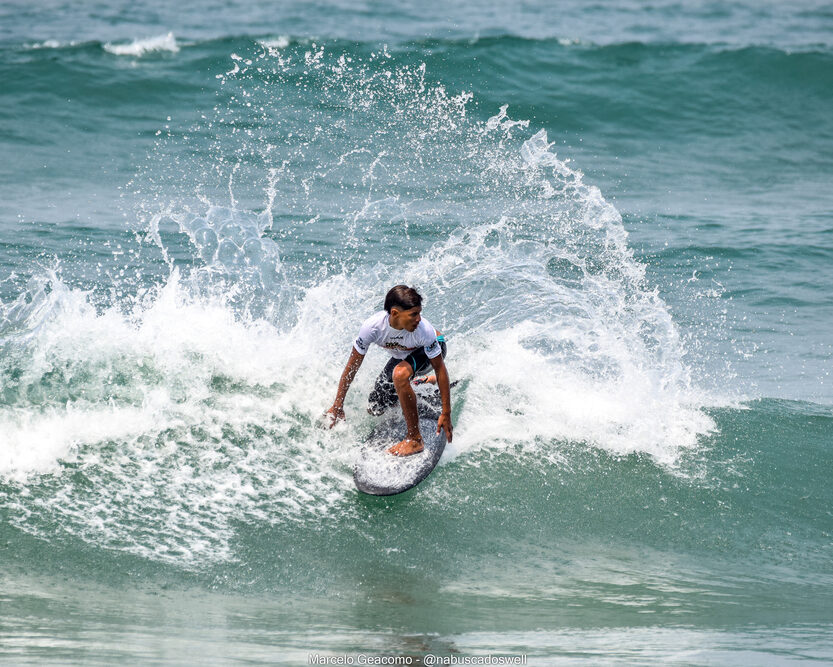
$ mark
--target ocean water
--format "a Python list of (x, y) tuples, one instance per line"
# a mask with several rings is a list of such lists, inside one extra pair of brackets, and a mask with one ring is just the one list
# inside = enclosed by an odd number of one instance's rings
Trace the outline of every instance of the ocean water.
[[(410, 3), (397, 2), (208, 2), (185, 8), (156, 0), (136, 3), (5, 2), (0, 12), (0, 658), (11, 663), (309, 663), (310, 656), (397, 656), (418, 665), (442, 657), (526, 656), (527, 664), (776, 664), (833, 661), (833, 112), (833, 8), (825, 2)], [(325, 432), (315, 422), (330, 404), (354, 334), (390, 286), (403, 281), (424, 293), (426, 317), (447, 335), (455, 433), (435, 474), (411, 492), (387, 499), (359, 495), (350, 476), (359, 441), (374, 427), (364, 403), (384, 354), (371, 351), (348, 396), (346, 424)]]

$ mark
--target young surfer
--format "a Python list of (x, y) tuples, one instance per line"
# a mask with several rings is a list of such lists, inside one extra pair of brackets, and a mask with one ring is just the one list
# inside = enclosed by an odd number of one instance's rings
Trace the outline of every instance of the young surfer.
[(449, 380), (444, 361), (446, 346), (443, 336), (426, 320), (421, 317), (422, 296), (406, 285), (397, 285), (387, 292), (383, 309), (366, 320), (360, 329), (341, 377), (335, 401), (326, 414), (331, 415), (330, 428), (345, 417), (343, 405), (347, 392), (371, 344), (375, 343), (386, 350), (392, 357), (381, 372), (369, 397), (369, 412), (379, 414), (389, 407), (400, 401), (407, 428), (407, 437), (387, 450), (394, 455), (406, 456), (420, 452), (424, 447), (419, 427), (416, 396), (411, 384), (412, 377), (425, 374), (433, 366), (442, 401), (442, 411), (437, 423), (437, 433), (444, 429), (448, 442), (452, 441), (452, 428)]

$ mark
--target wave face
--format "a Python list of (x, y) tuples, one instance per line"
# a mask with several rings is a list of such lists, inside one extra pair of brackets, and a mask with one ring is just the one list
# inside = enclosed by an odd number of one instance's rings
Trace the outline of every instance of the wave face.
[[(185, 646), (198, 627), (225, 628), (205, 655), (272, 660), (262, 646), (280, 646), (285, 661), (305, 663), (310, 644), (333, 651), (527, 652), (543, 661), (585, 650), (600, 660), (714, 662), (738, 650), (761, 662), (783, 654), (829, 656), (830, 540), (831, 343), (823, 333), (833, 324), (829, 194), (833, 64), (826, 8), (653, 4), (632, 21), (636, 6), (517, 10), (455, 7), (435, 22), (393, 2), (382, 16), (351, 9), (219, 5), (203, 17), (148, 3), (62, 22), (38, 7), (17, 8), (0, 29), (0, 147), (9, 158), (0, 163), (0, 497), (0, 574), (7, 588), (4, 619), (19, 624), (46, 598), (56, 612), (37, 612), (51, 636), (80, 632), (98, 617), (67, 602), (79, 593), (133, 629), (118, 657), (147, 656), (146, 646)], [(347, 424), (326, 432), (316, 422), (331, 401), (355, 331), (394, 283), (414, 284), (425, 297), (425, 314), (448, 338), (456, 438), (429, 481), (400, 498), (358, 497), (350, 476), (357, 445), (375, 424), (364, 405), (384, 355), (371, 353), (347, 397)], [(108, 629), (71, 655), (99, 656)], [(162, 615), (180, 629), (154, 635)], [(109, 13), (127, 12), (134, 24), (113, 23)]]
[[(143, 554), (184, 563), (231, 559), (227, 519), (253, 511), (269, 488), (269, 515), (330, 514), (332, 498), (354, 496), (344, 472), (350, 457), (331, 454), (335, 441), (315, 428), (315, 416), (326, 407), (357, 324), (376, 307), (391, 281), (418, 285), (430, 305), (427, 311), (453, 342), (453, 372), (466, 383), (457, 402), (461, 425), (452, 457), (483, 450), (532, 449), (548, 460), (560, 461), (560, 443), (577, 442), (619, 455), (642, 452), (671, 467), (714, 426), (702, 409), (706, 397), (692, 383), (678, 329), (629, 247), (620, 214), (582, 176), (554, 154), (543, 129), (523, 139), (529, 121), (510, 119), (505, 106), (484, 122), (469, 116), (470, 93), (453, 94), (425, 80), (425, 66), (396, 65), (384, 52), (361, 61), (317, 47), (288, 54), (266, 46), (250, 54), (235, 55), (219, 82), (230, 102), (179, 136), (163, 135), (135, 180), (142, 203), (137, 237), (113, 253), (138, 269), (115, 276), (113, 292), (97, 296), (67, 283), (58, 271), (32, 277), (25, 291), (4, 307), (7, 446), (2, 471), (12, 479), (27, 480), (69, 460), (92, 474), (92, 495), (72, 484), (73, 501), (64, 506), (65, 485), (51, 491), (46, 516), (66, 512), (64, 529)], [(373, 375), (365, 372), (352, 396), (352, 412), (359, 415)], [(159, 282), (148, 282), (139, 269), (159, 255), (165, 268)], [(27, 503), (17, 525), (32, 532), (37, 524)], [(365, 423), (359, 418), (339, 439), (359, 440)], [(171, 505), (179, 506), (176, 537), (169, 532)], [(203, 135), (219, 124), (222, 128), (206, 148)], [(206, 533), (202, 511), (216, 530)], [(111, 494), (137, 501), (122, 505)]]

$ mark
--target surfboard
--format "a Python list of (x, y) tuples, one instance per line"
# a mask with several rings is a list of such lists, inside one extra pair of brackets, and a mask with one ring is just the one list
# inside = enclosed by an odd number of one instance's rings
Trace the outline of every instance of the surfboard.
[(419, 426), (423, 438), (424, 448), (422, 452), (405, 457), (390, 454), (386, 450), (404, 438), (407, 431), (404, 417), (398, 404), (388, 411), (371, 432), (361, 449), (354, 468), (354, 481), (358, 490), (367, 494), (381, 496), (394, 495), (409, 490), (424, 480), (431, 472), (440, 460), (446, 444), (445, 432), (435, 433), (440, 412), (438, 408), (418, 399)]

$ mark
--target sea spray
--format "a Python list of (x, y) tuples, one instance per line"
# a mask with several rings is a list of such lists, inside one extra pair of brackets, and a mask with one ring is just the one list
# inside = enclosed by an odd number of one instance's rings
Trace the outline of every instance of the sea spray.
[[(156, 147), (130, 186), (140, 202), (130, 260), (166, 267), (150, 285), (128, 272), (115, 278), (111, 301), (65, 285), (58, 273), (44, 279), (51, 287), (22, 300), (46, 304), (5, 318), (18, 333), (8, 339), (3, 374), (16, 389), (3, 414), (13, 443), (1, 462), (8, 491), (23, 509), (11, 521), (23, 531), (44, 537), (59, 531), (96, 544), (191, 569), (234, 558), (234, 523), (338, 520), (354, 516), (349, 472), (357, 443), (373, 423), (363, 410), (381, 355), (371, 352), (347, 400), (348, 424), (332, 432), (315, 429), (316, 418), (329, 406), (356, 328), (394, 282), (414, 284), (426, 296), (425, 313), (449, 337), (448, 367), (460, 384), (453, 402), (458, 428), (447, 462), (475, 461), (483, 451), (533, 467), (568, 465), (573, 446), (617, 455), (646, 454), (670, 471), (713, 425), (687, 365), (681, 339), (665, 305), (631, 252), (620, 215), (582, 175), (554, 153), (545, 133), (502, 108), (483, 121), (469, 111), (473, 98), (428, 81), (424, 64), (399, 64), (383, 50), (359, 59), (331, 53), (314, 44), (233, 54), (215, 108), (193, 127), (159, 134)], [(31, 490), (31, 501), (19, 496), (24, 484)], [(207, 134), (208, 149), (194, 149)]]

